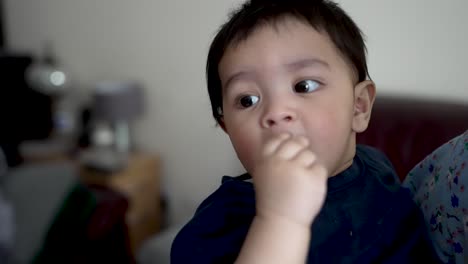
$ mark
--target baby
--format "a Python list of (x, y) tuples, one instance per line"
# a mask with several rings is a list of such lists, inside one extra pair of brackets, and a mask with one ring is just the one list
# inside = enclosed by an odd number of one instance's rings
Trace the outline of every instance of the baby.
[(191, 221), (180, 231), (173, 243), (171, 257), (173, 263), (270, 263), (392, 263), (435, 262), (432, 246), (428, 239), (422, 215), (406, 190), (401, 188), (392, 166), (383, 154), (369, 147), (356, 145), (356, 134), (365, 131), (368, 125), (376, 92), (374, 83), (368, 79), (365, 45), (361, 31), (346, 13), (334, 2), (323, 0), (250, 0), (240, 7), (221, 28), (211, 44), (207, 61), (207, 82), (214, 118), (229, 137), (236, 152), (247, 173), (238, 177), (224, 177), (221, 186), (200, 205)]

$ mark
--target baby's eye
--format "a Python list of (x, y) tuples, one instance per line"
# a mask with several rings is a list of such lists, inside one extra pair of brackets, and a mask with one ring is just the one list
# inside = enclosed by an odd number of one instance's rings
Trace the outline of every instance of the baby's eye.
[(243, 96), (239, 99), (239, 103), (243, 108), (247, 108), (255, 104), (259, 101), (259, 97), (258, 96), (250, 95), (246, 95), (248, 96)]
[(311, 80), (304, 80), (295, 84), (294, 89), (295, 92), (300, 93), (309, 93), (315, 91), (320, 85), (317, 81)]

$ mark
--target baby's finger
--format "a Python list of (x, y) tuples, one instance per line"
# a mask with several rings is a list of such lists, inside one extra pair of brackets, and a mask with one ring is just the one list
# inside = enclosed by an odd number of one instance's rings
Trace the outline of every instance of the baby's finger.
[(328, 173), (327, 169), (323, 166), (316, 163), (308, 167), (308, 171), (314, 176), (314, 178), (323, 180), (325, 182), (328, 177)]
[(307, 147), (309, 143), (308, 140), (303, 137), (295, 137), (287, 140), (277, 148), (277, 155), (285, 159), (291, 159), (295, 157), (298, 153), (302, 151)]
[(263, 155), (267, 156), (271, 155), (276, 152), (279, 147), (283, 142), (291, 137), (292, 136), (288, 133), (283, 133), (275, 136), (269, 140), (268, 140), (263, 149)]
[(308, 149), (304, 149), (298, 153), (293, 159), (303, 166), (306, 167), (311, 167), (317, 159), (315, 154), (309, 150)]

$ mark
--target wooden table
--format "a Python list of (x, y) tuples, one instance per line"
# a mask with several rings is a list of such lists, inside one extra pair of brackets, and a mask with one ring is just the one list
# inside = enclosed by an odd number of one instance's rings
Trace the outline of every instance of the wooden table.
[(84, 167), (80, 167), (80, 177), (85, 184), (103, 186), (121, 193), (128, 198), (129, 206), (125, 217), (129, 233), (130, 245), (134, 256), (144, 240), (158, 232), (161, 226), (161, 222), (162, 218), (161, 214), (160, 191), (160, 158), (156, 155), (135, 153), (131, 154), (127, 166), (123, 169), (113, 173), (106, 173), (93, 170)]

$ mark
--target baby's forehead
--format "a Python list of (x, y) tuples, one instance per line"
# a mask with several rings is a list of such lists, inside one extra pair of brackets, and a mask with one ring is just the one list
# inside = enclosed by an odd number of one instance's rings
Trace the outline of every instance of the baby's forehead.
[[(289, 15), (284, 17), (273, 18), (269, 20), (263, 20), (259, 21), (250, 28), (242, 29), (236, 32), (232, 38), (227, 41), (227, 49), (235, 49), (243, 44), (248, 43), (250, 39), (255, 38), (266, 31), (270, 31), (279, 34), (286, 34), (296, 32), (298, 28), (302, 28), (301, 33), (305, 35), (312, 34), (321, 35), (321, 37), (326, 39), (330, 41), (330, 45), (334, 45), (329, 36), (328, 32), (324, 29), (317, 27), (311, 25), (307, 20), (298, 18)], [(267, 40), (270, 41), (275, 41), (274, 37)]]
[(307, 63), (313, 61), (329, 67), (341, 67), (344, 65), (352, 69), (352, 64), (347, 61), (346, 57), (339, 51), (325, 30), (318, 30), (308, 23), (295, 18), (289, 18), (278, 21), (268, 23), (266, 22), (258, 24), (253, 30), (232, 41), (228, 46), (224, 53), (219, 65), (219, 71), (221, 76), (222, 71), (238, 71), (238, 68), (244, 68), (253, 65), (258, 65), (263, 63), (266, 67), (272, 63), (286, 64), (298, 62), (302, 61)]

